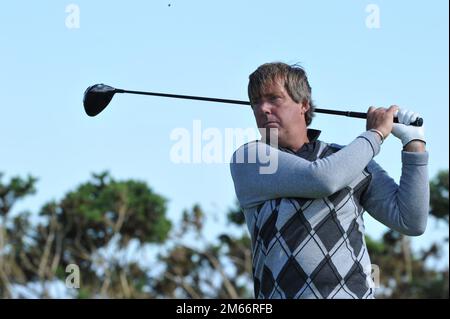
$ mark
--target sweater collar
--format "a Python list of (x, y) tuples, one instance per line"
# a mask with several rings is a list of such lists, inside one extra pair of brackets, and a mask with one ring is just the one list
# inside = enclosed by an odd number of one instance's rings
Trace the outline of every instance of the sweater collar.
[(303, 153), (308, 153), (314, 149), (319, 136), (320, 136), (321, 132), (320, 130), (312, 129), (307, 129), (307, 134), (309, 141), (308, 143), (303, 144), (301, 148), (296, 152), (289, 148), (283, 147), (279, 147), (280, 150), (290, 153), (300, 155)]

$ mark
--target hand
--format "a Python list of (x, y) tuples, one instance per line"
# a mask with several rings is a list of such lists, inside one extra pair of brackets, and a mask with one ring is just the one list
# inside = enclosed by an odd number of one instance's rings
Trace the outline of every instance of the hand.
[(399, 108), (395, 115), (398, 119), (399, 124), (393, 123), (392, 134), (401, 140), (403, 146), (405, 146), (412, 141), (417, 140), (421, 141), (426, 143), (425, 138), (424, 130), (424, 126), (418, 127), (409, 125), (410, 123), (415, 121), (420, 115), (412, 111), (407, 111), (409, 110)]
[(386, 139), (391, 132), (392, 131), (394, 114), (397, 110), (399, 106), (393, 105), (388, 108), (390, 109), (370, 107), (368, 110), (367, 115), (366, 130), (375, 129), (379, 131), (383, 134), (383, 138)]

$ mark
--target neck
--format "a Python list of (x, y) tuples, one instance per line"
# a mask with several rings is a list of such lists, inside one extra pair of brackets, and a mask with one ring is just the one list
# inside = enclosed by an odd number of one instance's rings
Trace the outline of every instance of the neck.
[(307, 130), (303, 130), (300, 134), (297, 134), (294, 138), (290, 139), (283, 143), (280, 142), (280, 146), (288, 148), (296, 152), (301, 148), (304, 144), (309, 143), (309, 139), (307, 135)]

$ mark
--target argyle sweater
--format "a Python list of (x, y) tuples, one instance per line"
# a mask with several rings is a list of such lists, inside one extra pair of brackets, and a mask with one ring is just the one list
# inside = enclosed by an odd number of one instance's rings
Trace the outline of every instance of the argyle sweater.
[[(425, 230), (429, 207), (429, 192), (427, 166), (428, 153), (402, 152), (402, 173), (399, 185), (372, 159), (381, 149), (375, 133), (368, 131), (363, 133), (346, 147), (325, 143), (317, 139), (321, 131), (308, 129), (309, 141), (297, 152), (280, 147), (275, 148), (259, 141), (248, 143), (240, 147), (233, 155), (230, 166), (236, 194), (245, 217), (252, 241), (252, 253), (254, 292), (256, 298), (374, 298), (374, 284), (371, 277), (372, 268), (365, 241), (363, 212), (367, 211), (376, 219), (391, 228), (407, 235), (421, 235)], [(267, 172), (262, 170), (269, 162), (260, 154), (268, 155), (271, 162), (276, 161), (276, 170)]]

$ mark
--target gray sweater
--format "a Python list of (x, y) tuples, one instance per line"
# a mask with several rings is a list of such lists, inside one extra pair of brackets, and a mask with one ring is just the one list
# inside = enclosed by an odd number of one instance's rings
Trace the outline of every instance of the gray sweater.
[[(417, 236), (425, 231), (429, 207), (429, 191), (427, 167), (428, 153), (402, 152), (402, 173), (399, 185), (372, 159), (380, 152), (380, 145), (374, 132), (364, 132), (346, 147), (326, 143), (316, 140), (320, 131), (308, 130), (310, 143), (305, 145), (296, 153), (281, 147), (277, 149), (259, 141), (245, 144), (234, 153), (230, 166), (237, 197), (243, 210), (252, 240), (253, 272), (256, 298), (373, 298), (372, 269), (365, 242), (363, 212), (366, 211), (385, 225), (406, 235)], [(266, 158), (277, 165), (271, 174), (262, 173), (262, 168), (267, 166)]]

